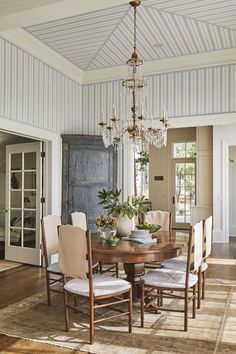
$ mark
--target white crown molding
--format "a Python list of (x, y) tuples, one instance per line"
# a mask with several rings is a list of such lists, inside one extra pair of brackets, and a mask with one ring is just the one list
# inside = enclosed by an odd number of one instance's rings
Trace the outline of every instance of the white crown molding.
[(83, 81), (83, 71), (48, 46), (25, 30), (20, 28), (17, 29), (1, 33), (1, 37), (5, 39), (26, 51), (28, 53), (34, 56), (65, 75), (75, 81), (82, 83)]
[[(91, 71), (83, 71), (61, 55), (28, 32), (23, 29), (19, 28), (1, 33), (1, 36), (12, 43), (18, 46), (30, 54), (36, 57), (44, 62), (80, 84), (89, 84), (106, 81), (117, 80), (127, 77), (127, 65), (116, 67)], [(151, 75), (160, 73), (169, 72), (220, 65), (236, 63), (236, 48), (221, 50), (198, 54), (152, 61), (144, 63), (143, 72), (147, 75)]]
[(211, 126), (224, 125), (229, 124), (236, 123), (236, 112), (231, 112), (233, 113), (227, 113), (213, 114), (194, 116), (181, 117), (173, 118), (169, 118), (170, 128), (183, 128), (188, 127), (207, 126)]
[[(204, 67), (227, 64), (236, 63), (236, 48), (227, 49), (221, 50), (198, 54), (164, 59), (147, 62), (144, 63), (143, 67), (143, 71), (145, 75), (149, 75), (167, 72), (177, 71), (181, 70)], [(127, 65), (98, 70), (84, 72), (83, 84), (86, 84), (104, 81), (115, 80), (123, 78), (127, 76)]]
[(16, 13), (13, 6), (12, 13), (8, 15), (4, 16), (0, 16), (0, 32), (21, 27), (25, 27), (60, 19), (67, 17), (79, 15), (86, 13), (120, 5), (127, 4), (127, 0), (89, 0), (87, 1), (83, 0), (64, 0), (48, 5), (25, 10)]

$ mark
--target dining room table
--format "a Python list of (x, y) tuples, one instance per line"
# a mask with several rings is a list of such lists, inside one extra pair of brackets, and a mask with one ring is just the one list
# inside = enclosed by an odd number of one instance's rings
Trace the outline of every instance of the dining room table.
[(188, 233), (184, 233), (179, 231), (171, 230), (169, 231), (158, 231), (153, 236), (153, 243), (147, 244), (141, 244), (131, 240), (126, 240), (121, 238), (115, 246), (111, 246), (102, 238), (97, 234), (93, 234), (92, 239), (92, 256), (94, 261), (98, 261), (112, 263), (122, 263), (128, 280), (132, 284), (133, 290), (133, 298), (136, 299), (140, 297), (141, 292), (140, 281), (142, 276), (145, 272), (145, 263), (156, 262), (181, 256), (183, 247), (187, 244), (188, 237)]

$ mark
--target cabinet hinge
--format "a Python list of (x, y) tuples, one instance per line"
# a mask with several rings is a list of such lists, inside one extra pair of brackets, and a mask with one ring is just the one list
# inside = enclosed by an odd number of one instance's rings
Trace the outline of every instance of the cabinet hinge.
[(43, 150), (41, 153), (41, 157), (44, 158), (45, 158), (45, 152)]
[(41, 197), (40, 200), (41, 203), (45, 203), (46, 199), (45, 201), (45, 197)]

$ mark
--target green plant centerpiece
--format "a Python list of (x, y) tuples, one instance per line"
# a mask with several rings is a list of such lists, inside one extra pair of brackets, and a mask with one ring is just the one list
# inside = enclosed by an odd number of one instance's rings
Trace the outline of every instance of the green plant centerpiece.
[(146, 212), (146, 209), (144, 203), (144, 196), (138, 197), (132, 196), (127, 198), (127, 200), (123, 202), (121, 200), (121, 190), (115, 189), (117, 190), (106, 190), (104, 189), (98, 192), (99, 204), (103, 206), (103, 208), (108, 211), (108, 215), (112, 215), (117, 218), (117, 224), (116, 228), (119, 236), (127, 236), (134, 228), (134, 217), (139, 216)]

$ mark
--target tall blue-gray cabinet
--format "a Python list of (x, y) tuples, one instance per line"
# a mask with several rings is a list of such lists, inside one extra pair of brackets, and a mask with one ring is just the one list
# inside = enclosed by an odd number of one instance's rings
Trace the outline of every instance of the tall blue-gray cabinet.
[(70, 214), (75, 211), (81, 211), (87, 213), (89, 229), (93, 231), (96, 230), (94, 223), (95, 218), (104, 212), (103, 208), (98, 203), (97, 194), (100, 189), (113, 189), (117, 187), (117, 153), (111, 148), (105, 149), (101, 136), (79, 135), (62, 135), (63, 159), (62, 194), (62, 215), (64, 223), (70, 223)]

